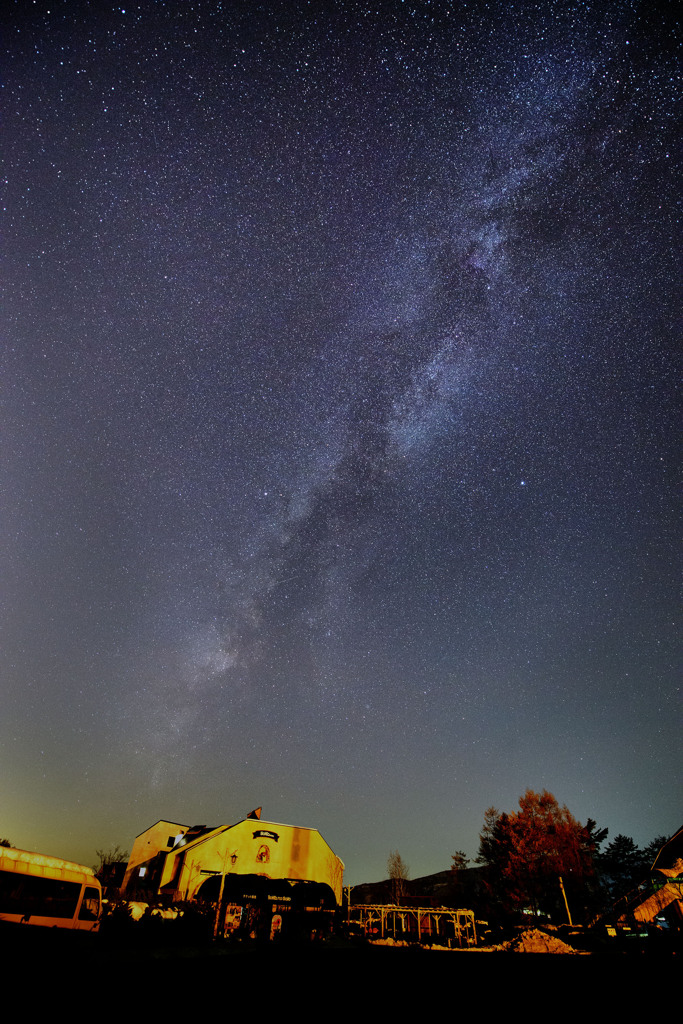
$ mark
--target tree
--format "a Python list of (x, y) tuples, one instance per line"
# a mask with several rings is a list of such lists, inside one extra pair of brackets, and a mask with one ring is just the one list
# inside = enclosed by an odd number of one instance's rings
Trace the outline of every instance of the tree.
[(463, 850), (458, 850), (452, 857), (452, 865), (451, 870), (454, 876), (457, 877), (458, 872), (466, 869), (469, 862), (469, 860)]
[(559, 878), (562, 877), (569, 896), (573, 895), (592, 872), (592, 858), (585, 829), (564, 806), (560, 807), (554, 796), (546, 791), (539, 794), (528, 789), (519, 801), (519, 811), (511, 814), (501, 814), (494, 808), (488, 809), (480, 838), (479, 860), (488, 866), (490, 889), (506, 909), (562, 912)]
[(129, 858), (129, 853), (116, 845), (107, 851), (96, 849), (96, 855), (98, 859), (98, 863), (94, 868), (96, 872), (115, 864), (127, 863)]
[(96, 849), (96, 855), (98, 859), (98, 864), (93, 866), (96, 875), (102, 884), (106, 886), (117, 887), (121, 885), (129, 857), (128, 853), (117, 845), (107, 850)]
[(450, 898), (453, 900), (463, 900), (463, 874), (470, 862), (463, 850), (457, 850), (452, 856), (451, 875)]
[(641, 850), (632, 838), (619, 833), (605, 850), (597, 853), (595, 860), (603, 891), (609, 903), (625, 897), (641, 883), (649, 878), (653, 864), (660, 850), (667, 842), (669, 837), (662, 835), (656, 837)]
[(607, 837), (609, 828), (598, 828), (596, 821), (592, 818), (588, 818), (583, 828), (583, 837), (582, 842), (584, 854), (587, 862), (591, 864), (592, 870), (587, 875), (583, 898), (584, 909), (589, 917), (594, 917), (603, 908), (605, 896), (604, 888), (597, 868), (600, 854), (600, 847)]
[(656, 837), (642, 849), (643, 862), (647, 865), (647, 870), (649, 871), (661, 849), (669, 840), (671, 836), (661, 835)]
[(388, 874), (390, 882), (391, 898), (394, 904), (399, 905), (406, 892), (406, 883), (409, 878), (409, 866), (405, 864), (398, 851), (391, 851), (387, 861)]
[(506, 827), (508, 816), (499, 812), (495, 807), (489, 807), (485, 813), (484, 825), (480, 834), (480, 847), (477, 862), (487, 865), (492, 865), (502, 862), (505, 858), (505, 848), (507, 847), (508, 831)]
[(639, 848), (631, 837), (619, 833), (599, 857), (598, 861), (602, 879), (612, 900), (626, 894), (648, 875), (651, 861)]
[(584, 847), (593, 857), (599, 852), (599, 848), (602, 843), (607, 837), (609, 831), (608, 828), (598, 829), (596, 821), (592, 818), (588, 818), (583, 829), (584, 833)]

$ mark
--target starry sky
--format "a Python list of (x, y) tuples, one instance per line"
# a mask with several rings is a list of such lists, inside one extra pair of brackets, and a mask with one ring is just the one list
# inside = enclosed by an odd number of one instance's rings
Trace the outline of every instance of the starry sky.
[(317, 827), (345, 862), (349, 884), (385, 877), (388, 851), (397, 848), (415, 876), (447, 868), (456, 848), (474, 857), (486, 807), (513, 810), (525, 788), (548, 789), (582, 821), (589, 817), (642, 843), (680, 827), (679, 556), (677, 350), (676, 5), (636, 2), (502, 2), (314, 0), (142, 0), (121, 6), (72, 0), (18, 0), (5, 11), (2, 96), (6, 165), (2, 363), (0, 829), (15, 845), (93, 863), (95, 847), (124, 846), (158, 818), (212, 825), (236, 821), (260, 804), (267, 819)]

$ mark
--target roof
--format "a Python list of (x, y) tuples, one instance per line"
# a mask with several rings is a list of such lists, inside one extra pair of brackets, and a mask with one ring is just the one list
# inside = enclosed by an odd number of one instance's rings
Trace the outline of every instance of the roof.
[(678, 863), (683, 857), (683, 827), (681, 827), (660, 849), (652, 865), (652, 870), (659, 870), (671, 874), (672, 870), (678, 868)]
[[(4, 861), (6, 869), (15, 871), (23, 869), (30, 869), (32, 874), (45, 874), (49, 876), (55, 871), (95, 877), (95, 871), (90, 867), (44, 854), (12, 848), (2, 847), (0, 851), (0, 862)], [(7, 862), (11, 862), (11, 867)]]
[(178, 822), (171, 821), (167, 819), (158, 819), (155, 823), (149, 826), (136, 836), (136, 839), (144, 835), (153, 828), (162, 824), (183, 829), (188, 829), (188, 826)]
[(256, 827), (260, 831), (264, 831), (269, 828), (285, 828), (290, 829), (294, 828), (318, 834), (325, 844), (329, 847), (329, 845), (317, 828), (306, 826), (301, 826), (278, 822), (266, 821), (248, 816), (232, 824), (213, 827), (195, 826), (188, 830), (174, 849), (186, 848), (193, 843), (198, 845), (202, 842), (235, 828), (245, 823), (252, 827)]
[(211, 833), (219, 831), (221, 827), (200, 825), (196, 825), (188, 828), (174, 848), (185, 847), (191, 843), (206, 836)]

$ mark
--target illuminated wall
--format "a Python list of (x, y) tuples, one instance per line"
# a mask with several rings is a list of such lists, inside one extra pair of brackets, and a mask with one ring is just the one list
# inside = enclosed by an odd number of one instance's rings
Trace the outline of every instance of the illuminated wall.
[(122, 885), (122, 891), (128, 891), (131, 896), (138, 890), (145, 890), (158, 887), (161, 869), (159, 854), (165, 854), (171, 847), (175, 838), (180, 834), (185, 834), (189, 827), (178, 823), (161, 820), (142, 833), (135, 840)]
[(344, 866), (317, 830), (251, 819), (246, 819), (232, 826), (222, 826), (184, 846), (180, 846), (167, 855), (160, 886), (172, 886), (180, 898), (192, 899), (200, 887), (212, 873), (254, 874), (273, 879), (293, 879), (313, 881), (328, 884), (340, 904), (341, 898)]

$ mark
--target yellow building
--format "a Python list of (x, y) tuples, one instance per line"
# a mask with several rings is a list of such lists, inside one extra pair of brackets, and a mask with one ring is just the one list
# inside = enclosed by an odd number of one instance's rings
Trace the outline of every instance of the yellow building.
[(126, 894), (130, 898), (145, 897), (157, 894), (166, 855), (189, 830), (189, 826), (164, 820), (160, 820), (136, 837), (121, 887), (121, 892)]
[(152, 898), (160, 895), (172, 902), (197, 900), (215, 903), (221, 894), (223, 903), (239, 904), (268, 903), (283, 905), (333, 908), (341, 903), (344, 865), (316, 829), (260, 820), (260, 809), (238, 823), (210, 828), (203, 826), (190, 827), (163, 820), (156, 823), (136, 838), (122, 888), (128, 898)]

